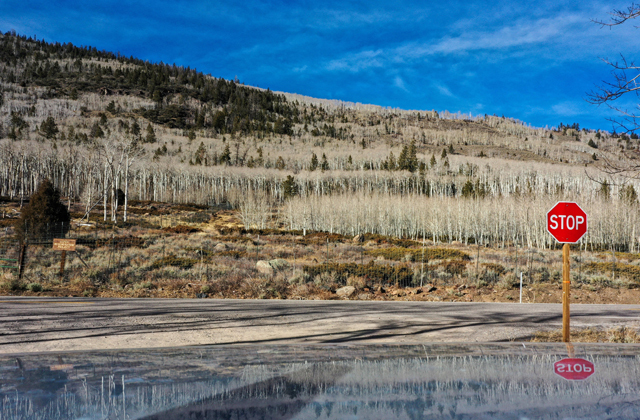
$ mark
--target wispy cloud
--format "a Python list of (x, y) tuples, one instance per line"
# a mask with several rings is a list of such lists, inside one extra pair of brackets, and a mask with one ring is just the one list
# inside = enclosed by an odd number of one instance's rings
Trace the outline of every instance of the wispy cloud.
[(354, 72), (358, 72), (362, 70), (374, 67), (383, 67), (386, 61), (383, 55), (384, 54), (383, 50), (368, 50), (360, 52), (336, 60), (332, 60), (326, 65), (326, 69), (331, 71), (336, 70)]
[(393, 80), (393, 85), (397, 88), (403, 91), (407, 92), (409, 91), (406, 86), (404, 80), (399, 76), (395, 76)]
[(454, 98), (456, 97), (446, 85), (442, 83), (438, 82), (435, 82), (431, 85), (442, 95), (450, 98)]
[(458, 55), (485, 50), (491, 52), (499, 52), (503, 50), (533, 45), (541, 46), (557, 42), (560, 38), (572, 32), (568, 29), (577, 24), (588, 22), (586, 18), (577, 14), (573, 14), (554, 18), (541, 19), (533, 21), (519, 21), (507, 26), (484, 30), (469, 30), (457, 36), (446, 35), (437, 39), (408, 42), (402, 45), (382, 49), (368, 50), (347, 54), (339, 59), (331, 60), (326, 67), (329, 70), (345, 70), (353, 72), (361, 71), (371, 67), (381, 67), (392, 64), (404, 64), (438, 55)]

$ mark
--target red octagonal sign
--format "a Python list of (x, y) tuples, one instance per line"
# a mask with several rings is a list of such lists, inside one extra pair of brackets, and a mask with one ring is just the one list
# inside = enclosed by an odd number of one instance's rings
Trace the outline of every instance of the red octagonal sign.
[(584, 380), (593, 374), (595, 369), (593, 363), (587, 360), (580, 358), (566, 358), (554, 363), (554, 369), (555, 373), (568, 380)]
[(558, 202), (547, 214), (547, 229), (559, 243), (577, 243), (587, 231), (587, 215), (576, 202)]

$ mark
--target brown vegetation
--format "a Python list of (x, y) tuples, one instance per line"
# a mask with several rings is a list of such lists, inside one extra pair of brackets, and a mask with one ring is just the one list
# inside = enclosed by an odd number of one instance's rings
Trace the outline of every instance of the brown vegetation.
[[(434, 244), (432, 240), (415, 241), (379, 235), (365, 234), (357, 237), (321, 232), (304, 232), (279, 229), (246, 229), (237, 221), (238, 213), (220, 209), (204, 222), (188, 226), (179, 223), (193, 211), (169, 204), (152, 203), (167, 210), (163, 223), (176, 223), (161, 229), (140, 227), (156, 216), (132, 214), (128, 222), (112, 228), (73, 225), (68, 237), (77, 238), (77, 253), (68, 253), (64, 276), (59, 276), (60, 253), (51, 250), (51, 243), (28, 244), (23, 277), (19, 280), (16, 269), (0, 269), (0, 291), (7, 294), (59, 296), (214, 297), (305, 299), (338, 299), (337, 288), (347, 285), (357, 288), (351, 299), (387, 299), (441, 301), (514, 301), (518, 299), (518, 272), (523, 271), (523, 302), (561, 302), (561, 259), (559, 251), (496, 245), (479, 247), (474, 244)], [(640, 283), (633, 265), (618, 261), (635, 261), (634, 254), (593, 252), (575, 249), (572, 253), (572, 301), (584, 303), (634, 303), (640, 299)], [(0, 236), (0, 258), (17, 258), (19, 249), (10, 229)], [(268, 274), (258, 271), (257, 261), (270, 261), (273, 270)], [(19, 203), (7, 203), (7, 209), (18, 208)]]

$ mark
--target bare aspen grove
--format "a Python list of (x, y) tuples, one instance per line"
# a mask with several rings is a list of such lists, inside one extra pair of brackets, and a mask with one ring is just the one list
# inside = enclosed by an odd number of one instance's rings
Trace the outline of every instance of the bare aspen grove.
[[(231, 227), (253, 237), (251, 244), (229, 249), (260, 261), (260, 246), (270, 241), (268, 232), (290, 232), (292, 244), (318, 247), (299, 251), (301, 256), (292, 251), (273, 252), (271, 257), (293, 260), (292, 276), (306, 264), (329, 263), (320, 243), (306, 244), (307, 235), (323, 232), (327, 243), (347, 245), (344, 238), (368, 235), (382, 248), (407, 239), (406, 247), (445, 247), (455, 244), (468, 248), (472, 258), (480, 247), (521, 252), (507, 271), (515, 278), (519, 259), (530, 258), (532, 250), (551, 250), (557, 245), (546, 229), (545, 214), (557, 201), (576, 200), (589, 215), (589, 231), (577, 247), (584, 253), (612, 252), (616, 252), (639, 253), (640, 240), (637, 192), (640, 187), (636, 178), (610, 174), (600, 169), (604, 162), (622, 165), (638, 157), (638, 136), (585, 129), (576, 124), (539, 128), (504, 116), (404, 110), (312, 98), (255, 88), (174, 65), (151, 63), (87, 47), (41, 41), (8, 32), (0, 37), (0, 192), (4, 242), (9, 240), (15, 217), (43, 180), (50, 179), (71, 212), (76, 236), (91, 235), (85, 229), (111, 229), (112, 238), (124, 234), (143, 237), (156, 248), (164, 236), (144, 229), (161, 229), (179, 224), (199, 229), (223, 216), (235, 220), (225, 228), (203, 229), (223, 238)], [(450, 270), (449, 277), (479, 280), (489, 268), (465, 262), (460, 270)], [(158, 207), (178, 209), (180, 205), (201, 211), (206, 216), (185, 215), (159, 220)], [(410, 285), (425, 284), (424, 270), (414, 257)], [(209, 263), (173, 248), (174, 257), (195, 259), (187, 269)], [(344, 249), (345, 255), (364, 265), (364, 250)], [(253, 267), (235, 270), (248, 277), (259, 275)], [(326, 284), (341, 283), (336, 271)], [(162, 245), (165, 259), (171, 246)], [(495, 263), (504, 264), (504, 257), (495, 257)]]

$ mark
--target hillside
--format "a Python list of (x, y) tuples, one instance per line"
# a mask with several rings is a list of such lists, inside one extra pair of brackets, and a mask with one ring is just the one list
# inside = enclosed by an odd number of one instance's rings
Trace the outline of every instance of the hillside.
[(407, 111), (272, 92), (205, 75), (193, 69), (161, 63), (152, 63), (87, 47), (41, 41), (9, 33), (0, 36), (0, 195), (12, 200), (31, 195), (41, 178), (51, 178), (68, 202), (82, 204), (86, 212), (101, 204), (105, 221), (128, 217), (116, 191), (121, 189), (126, 199), (214, 205), (229, 202), (247, 227), (281, 227), (351, 234), (367, 232), (417, 238), (427, 237), (466, 242), (498, 241), (504, 243), (516, 240), (543, 248), (552, 244), (539, 220), (554, 201), (570, 198), (581, 201), (594, 222), (586, 243), (637, 250), (636, 235), (622, 229), (636, 213), (628, 207), (637, 205), (636, 183), (610, 179), (604, 185), (591, 179), (606, 179), (597, 166), (605, 159), (615, 162), (637, 157), (637, 141), (627, 136), (581, 129), (576, 124), (540, 129), (506, 117), (452, 114), (446, 111)]

